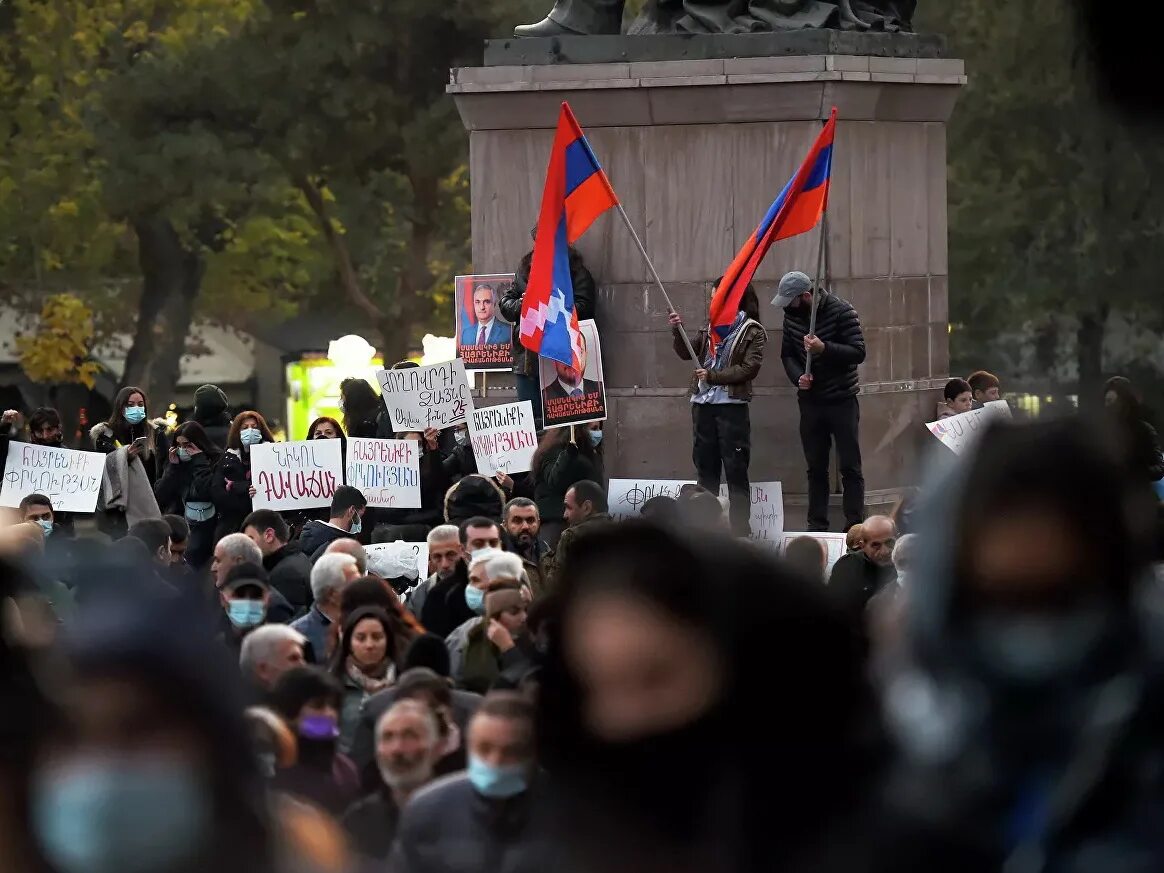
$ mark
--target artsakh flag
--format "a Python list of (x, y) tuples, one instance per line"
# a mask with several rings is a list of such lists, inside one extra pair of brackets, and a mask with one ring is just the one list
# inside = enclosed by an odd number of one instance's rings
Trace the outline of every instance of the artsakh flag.
[(741, 249), (727, 269), (712, 298), (710, 308), (710, 339), (713, 346), (727, 334), (738, 312), (741, 298), (761, 262), (774, 242), (807, 232), (818, 224), (827, 206), (837, 109), (833, 106), (828, 120), (801, 165), (768, 210), (760, 224)]
[(529, 279), (523, 300), (520, 324), (521, 345), (540, 355), (579, 369), (581, 340), (570, 272), (568, 247), (579, 238), (604, 211), (617, 205), (618, 199), (567, 103), (563, 102), (550, 158), (537, 227)]

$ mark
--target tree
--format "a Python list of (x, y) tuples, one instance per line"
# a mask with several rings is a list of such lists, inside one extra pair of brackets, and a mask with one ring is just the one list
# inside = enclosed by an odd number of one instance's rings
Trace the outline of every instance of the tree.
[(45, 301), (35, 334), (17, 337), (16, 344), (22, 369), (31, 381), (52, 385), (80, 383), (91, 390), (100, 367), (90, 358), (94, 333), (92, 313), (82, 300), (71, 294), (52, 295)]

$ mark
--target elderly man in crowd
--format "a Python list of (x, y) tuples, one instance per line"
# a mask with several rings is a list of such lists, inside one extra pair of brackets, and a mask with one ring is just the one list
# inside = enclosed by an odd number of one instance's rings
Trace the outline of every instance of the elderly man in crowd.
[(304, 635), (310, 647), (307, 659), (313, 663), (325, 664), (332, 648), (332, 625), (339, 621), (343, 591), (353, 581), (359, 577), (359, 568), (355, 559), (349, 554), (322, 554), (313, 566), (310, 579), (314, 601), (307, 614), (293, 622), (291, 626)]
[(242, 643), (239, 665), (244, 680), (261, 700), (283, 673), (292, 668), (305, 663), (304, 648), (307, 640), (302, 634), (287, 625), (271, 624), (258, 627), (246, 636)]
[[(259, 547), (244, 533), (232, 533), (221, 538), (216, 545), (211, 565), (211, 571), (215, 586), (221, 597), (229, 573), (235, 567), (245, 564), (263, 567), (263, 555)], [(266, 612), (265, 620), (269, 623), (286, 623), (291, 621), (295, 614), (295, 610), (285, 597), (276, 590), (271, 590)]]
[(895, 580), (896, 574), (892, 559), (896, 533), (894, 522), (886, 516), (871, 516), (863, 522), (863, 543), (860, 551), (842, 556), (833, 567), (828, 586), (849, 613), (859, 617), (863, 612), (870, 599), (884, 587)]

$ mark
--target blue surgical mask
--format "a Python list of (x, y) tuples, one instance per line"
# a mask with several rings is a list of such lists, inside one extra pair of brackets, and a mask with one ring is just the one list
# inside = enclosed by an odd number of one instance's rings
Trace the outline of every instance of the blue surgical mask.
[(54, 524), (52, 520), (46, 519), (37, 519), (37, 523), (42, 529), (46, 537), (52, 534), (54, 530)]
[(513, 797), (525, 791), (528, 787), (528, 765), (496, 766), (490, 765), (470, 753), (467, 769), (469, 780), (478, 793), (488, 798), (501, 799)]
[(184, 462), (188, 462), (191, 460), (192, 456), (187, 448), (179, 446), (176, 452), (179, 461)]
[(469, 584), (465, 590), (465, 601), (467, 605), (472, 611), (478, 615), (484, 614), (484, 601), (485, 595), (484, 591)]
[(227, 602), (227, 615), (233, 626), (237, 628), (251, 628), (261, 624), (265, 616), (266, 608), (262, 600), (240, 599), (234, 599)]
[(179, 868), (205, 845), (212, 823), (212, 801), (202, 773), (181, 760), (127, 755), (119, 757), (77, 758), (64, 765), (44, 769), (34, 780), (32, 817), (34, 831), (50, 865), (63, 873), (140, 873)]
[(142, 422), (146, 416), (146, 412), (144, 407), (134, 406), (128, 406), (124, 408), (123, 414), (126, 421), (132, 424), (136, 424)]
[(349, 532), (354, 535), (358, 534), (362, 532), (362, 517), (358, 514), (353, 517), (353, 519)]
[(240, 439), (243, 445), (250, 446), (262, 442), (263, 437), (261, 431), (256, 428), (243, 428), (240, 432)]
[(603, 437), (603, 430), (591, 430), (588, 432), (592, 446), (596, 447), (601, 444)]
[(463, 445), (467, 443), (469, 436), (467, 431), (458, 430), (454, 432), (454, 439), (458, 445)]

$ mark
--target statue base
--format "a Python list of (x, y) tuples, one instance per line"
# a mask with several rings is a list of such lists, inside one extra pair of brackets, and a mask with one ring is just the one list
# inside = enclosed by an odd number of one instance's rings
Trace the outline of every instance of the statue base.
[[(861, 441), (869, 510), (885, 509), (915, 476), (919, 459), (933, 441), (921, 424), (932, 419), (948, 372), (946, 125), (965, 79), (962, 61), (931, 56), (944, 50), (932, 36), (818, 32), (704, 37), (589, 37), (574, 39), (490, 42), (486, 67), (453, 69), (448, 88), (470, 133), (473, 262), (476, 272), (512, 272), (529, 248), (529, 228), (536, 219), (559, 104), (568, 99), (677, 306), (692, 329), (705, 321), (712, 287), (804, 156), (832, 106), (839, 108), (828, 224), (832, 289), (857, 307), (865, 332), (868, 356), (861, 368)], [(577, 245), (600, 286), (598, 308), (610, 417), (604, 432), (608, 477), (690, 478), (693, 474), (687, 385), (691, 366), (674, 356), (665, 303), (620, 217), (607, 212)], [(752, 403), (752, 481), (781, 480), (786, 498), (786, 530), (803, 529), (806, 482), (795, 392), (780, 364), (782, 312), (769, 302), (784, 271), (815, 271), (819, 236), (815, 232), (777, 243), (754, 277), (770, 339)], [(580, 63), (563, 52), (611, 52), (618, 41), (626, 58), (677, 41), (691, 47), (720, 46), (720, 57)], [(782, 51), (775, 56), (750, 56), (761, 41), (814, 45), (857, 40), (886, 54)], [(504, 45), (521, 54), (522, 63), (496, 65)], [(547, 55), (542, 43), (561, 43), (560, 60), (532, 60)], [(887, 53), (909, 43), (918, 49), (914, 57)]]

